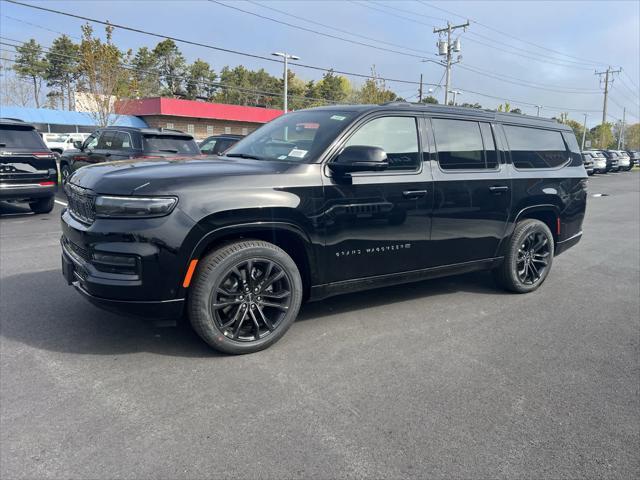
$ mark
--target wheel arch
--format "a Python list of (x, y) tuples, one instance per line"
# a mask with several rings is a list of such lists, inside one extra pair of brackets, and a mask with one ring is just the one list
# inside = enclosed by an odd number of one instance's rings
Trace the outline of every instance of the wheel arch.
[(315, 256), (311, 241), (302, 227), (291, 222), (279, 221), (253, 221), (244, 223), (220, 227), (207, 232), (198, 240), (191, 252), (185, 266), (185, 275), (190, 262), (195, 259), (200, 259), (215, 249), (238, 240), (255, 239), (270, 242), (285, 251), (294, 261), (299, 268), (304, 290), (304, 299), (308, 298), (313, 279), (317, 277)]
[(555, 204), (544, 204), (532, 205), (521, 208), (516, 214), (510, 223), (509, 230), (502, 240), (498, 249), (498, 256), (504, 256), (506, 248), (518, 222), (525, 219), (535, 219), (541, 221), (547, 226), (553, 235), (554, 245), (558, 243), (561, 214), (560, 208)]

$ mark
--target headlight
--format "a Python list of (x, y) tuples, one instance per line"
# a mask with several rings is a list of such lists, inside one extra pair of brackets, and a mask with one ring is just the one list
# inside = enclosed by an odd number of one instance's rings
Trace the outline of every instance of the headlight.
[(173, 197), (128, 197), (106, 196), (97, 196), (95, 202), (95, 213), (96, 217), (119, 218), (140, 218), (159, 217), (167, 215), (171, 212), (177, 203), (177, 198)]

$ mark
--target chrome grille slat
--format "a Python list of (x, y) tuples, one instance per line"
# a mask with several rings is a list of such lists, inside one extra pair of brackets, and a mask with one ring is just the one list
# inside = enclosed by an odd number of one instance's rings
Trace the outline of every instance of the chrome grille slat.
[(94, 207), (95, 199), (95, 195), (90, 190), (71, 184), (67, 184), (65, 187), (65, 192), (67, 196), (69, 211), (73, 217), (82, 222), (89, 224), (93, 222), (95, 218), (95, 211)]

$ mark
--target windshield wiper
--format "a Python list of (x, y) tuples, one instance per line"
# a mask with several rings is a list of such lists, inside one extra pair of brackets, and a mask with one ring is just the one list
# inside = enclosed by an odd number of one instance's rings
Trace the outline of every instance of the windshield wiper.
[(251, 159), (260, 160), (264, 157), (262, 157), (255, 155), (243, 153), (230, 153), (225, 155), (225, 156), (230, 157), (236, 157), (246, 159)]
[(180, 152), (176, 149), (160, 149), (157, 151), (162, 152), (173, 153), (177, 153)]

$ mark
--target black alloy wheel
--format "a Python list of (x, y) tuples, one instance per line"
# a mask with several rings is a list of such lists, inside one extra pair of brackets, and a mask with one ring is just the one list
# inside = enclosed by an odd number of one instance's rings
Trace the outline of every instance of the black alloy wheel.
[(516, 263), (518, 276), (521, 282), (526, 285), (533, 285), (537, 282), (544, 276), (549, 263), (550, 251), (550, 247), (548, 239), (543, 233), (538, 231), (528, 235), (518, 250)]
[(282, 266), (271, 260), (263, 258), (242, 261), (230, 268), (222, 278), (212, 296), (212, 310), (215, 322), (220, 331), (227, 337), (237, 341), (252, 342), (265, 337), (275, 331), (280, 325), (291, 305), (291, 281)]
[(303, 292), (302, 280), (296, 263), (285, 251), (273, 244), (260, 240), (239, 240), (214, 250), (199, 261), (192, 283), (187, 293), (189, 318), (194, 329), (210, 346), (224, 353), (239, 354), (256, 352), (268, 347), (280, 339), (294, 322), (302, 302)]

